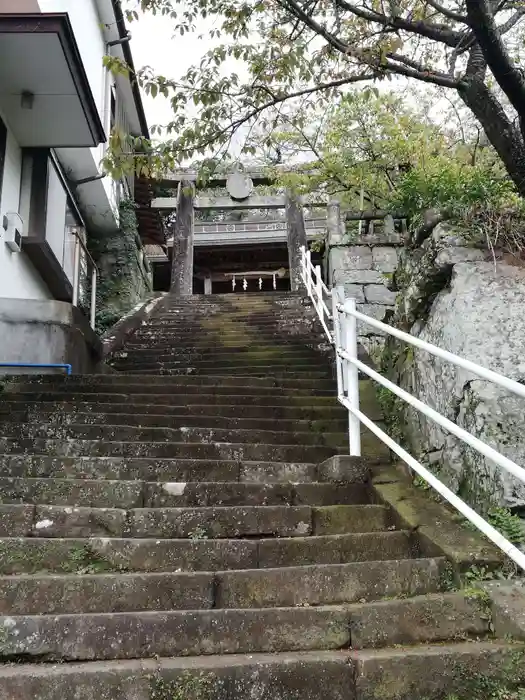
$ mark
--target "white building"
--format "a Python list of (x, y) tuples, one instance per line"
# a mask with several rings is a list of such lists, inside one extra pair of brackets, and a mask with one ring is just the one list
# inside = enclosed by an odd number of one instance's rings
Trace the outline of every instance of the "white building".
[[(115, 76), (103, 67), (103, 56), (109, 53), (120, 57), (133, 69), (128, 33), (119, 0), (0, 0), (0, 334), (8, 339), (0, 345), (0, 362), (62, 362), (72, 355), (61, 347), (51, 347), (44, 339), (44, 327), (38, 336), (27, 334), (32, 322), (63, 327), (67, 316), (69, 325), (83, 325), (78, 310), (69, 308), (74, 299), (74, 268), (76, 241), (85, 239), (85, 231), (91, 229), (110, 234), (118, 229), (118, 207), (120, 199), (133, 195), (133, 177), (117, 183), (102, 174), (100, 165), (112, 127), (116, 124), (133, 135), (149, 135), (138, 87), (130, 77)], [(85, 268), (87, 258), (82, 251), (81, 258)], [(80, 360), (79, 369), (86, 366)]]

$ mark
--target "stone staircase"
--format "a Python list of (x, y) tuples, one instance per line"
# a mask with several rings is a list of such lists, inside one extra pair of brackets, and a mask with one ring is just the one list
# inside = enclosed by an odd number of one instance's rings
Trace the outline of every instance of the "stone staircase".
[[(0, 406), (0, 656), (0, 700), (416, 700), (472, 696), (472, 679), (508, 677), (521, 649), (510, 640), (496, 637), (484, 597), (455, 590), (446, 552), (392, 506), (382, 485), (398, 487), (385, 448), (369, 434), (363, 434), (364, 458), (347, 458), (347, 413), (336, 403), (331, 354), (307, 302), (296, 294), (181, 298), (167, 298), (112, 360), (114, 372), (95, 376), (17, 378), (7, 383)], [(364, 412), (381, 420), (372, 388), (362, 379)], [(430, 520), (435, 521), (434, 504), (428, 506)]]

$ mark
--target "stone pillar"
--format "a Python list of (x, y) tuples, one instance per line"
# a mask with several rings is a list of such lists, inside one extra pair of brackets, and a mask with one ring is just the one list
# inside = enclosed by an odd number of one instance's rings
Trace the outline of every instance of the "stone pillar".
[(212, 293), (212, 278), (207, 276), (204, 280), (204, 294), (207, 295), (211, 295)]
[(332, 246), (341, 244), (344, 232), (341, 219), (340, 203), (335, 200), (331, 200), (327, 206), (327, 244), (329, 249)]
[(194, 238), (194, 187), (192, 182), (182, 181), (179, 186), (177, 201), (177, 212), (174, 237), (170, 293), (176, 296), (185, 296), (192, 295), (193, 291)]
[(300, 251), (302, 246), (307, 247), (307, 242), (303, 212), (303, 207), (299, 196), (288, 191), (286, 197), (287, 246), (288, 245), (289, 268), (291, 291), (297, 291), (301, 288), (302, 282), (300, 271), (301, 255)]

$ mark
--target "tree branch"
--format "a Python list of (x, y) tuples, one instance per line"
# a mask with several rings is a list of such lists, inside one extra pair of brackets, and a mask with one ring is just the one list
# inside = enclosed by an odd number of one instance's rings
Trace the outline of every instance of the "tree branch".
[(466, 24), (467, 22), (467, 16), (455, 12), (450, 10), (434, 0), (426, 0), (427, 4), (431, 6), (435, 10), (449, 19), (453, 21)]
[(520, 116), (522, 127), (522, 133), (525, 133), (524, 125), (525, 115), (525, 79), (522, 73), (513, 63), (505, 47), (492, 10), (487, 0), (466, 0), (466, 5), (469, 22), (489, 68), (503, 91)]
[(381, 24), (386, 27), (390, 26), (396, 29), (419, 35), (445, 44), (452, 47), (456, 46), (461, 37), (461, 33), (452, 29), (446, 25), (427, 22), (420, 20), (413, 21), (397, 16), (390, 17), (384, 14), (369, 10), (366, 10), (351, 3), (346, 0), (336, 0), (337, 4), (342, 8), (363, 19)]

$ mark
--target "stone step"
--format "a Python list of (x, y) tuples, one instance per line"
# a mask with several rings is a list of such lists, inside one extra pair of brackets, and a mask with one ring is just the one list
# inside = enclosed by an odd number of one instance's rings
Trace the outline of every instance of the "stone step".
[[(112, 414), (124, 415), (131, 420), (130, 424), (143, 420), (145, 426), (158, 415), (161, 420), (170, 420), (187, 419), (200, 416), (210, 418), (212, 413), (217, 420), (225, 419), (236, 420), (261, 420), (262, 422), (276, 420), (298, 423), (305, 422), (321, 425), (328, 421), (335, 426), (339, 420), (347, 421), (347, 413), (345, 408), (339, 405), (302, 408), (283, 406), (270, 406), (244, 405), (240, 408), (234, 405), (215, 405), (213, 409), (207, 404), (199, 404), (185, 403), (181, 405), (161, 403), (97, 403), (95, 395), (90, 402), (44, 401), (16, 401), (16, 394), (12, 394), (11, 400), (0, 403), (0, 413), (3, 421), (16, 420), (22, 422), (40, 416), (67, 416), (71, 414), (79, 416), (87, 415), (102, 416), (109, 422), (117, 419)], [(372, 419), (381, 419), (381, 414), (377, 402), (371, 402), (362, 409)]]
[(275, 332), (279, 334), (292, 332), (292, 334), (298, 330), (305, 332), (322, 329), (321, 325), (317, 318), (311, 314), (299, 316), (293, 313), (260, 314), (232, 316), (219, 313), (208, 315), (201, 319), (186, 317), (173, 317), (163, 318), (158, 316), (150, 318), (145, 326), (141, 326), (141, 331), (150, 330), (154, 332), (158, 330), (172, 330), (186, 334), (208, 333), (219, 336), (223, 334), (242, 330), (252, 334), (261, 331), (269, 333)]
[(187, 610), (315, 606), (321, 605), (375, 601), (385, 597), (402, 597), (439, 592), (446, 559), (410, 559), (404, 560), (293, 567), (282, 569), (264, 569), (238, 570), (224, 572), (83, 574), (14, 576), (0, 577), (0, 615), (49, 615), (54, 614), (128, 612), (148, 610)]
[(288, 329), (286, 334), (277, 330), (259, 330), (254, 328), (250, 334), (246, 329), (236, 328), (228, 331), (215, 332), (205, 329), (198, 333), (194, 331), (182, 333), (175, 329), (161, 328), (153, 330), (144, 325), (132, 335), (130, 341), (126, 341), (124, 348), (129, 347), (129, 343), (147, 343), (150, 347), (163, 343), (180, 344), (181, 347), (213, 347), (214, 344), (225, 347), (229, 345), (241, 345), (260, 348), (268, 348), (287, 347), (291, 342), (294, 346), (311, 343), (327, 343), (326, 333), (313, 329)]
[[(190, 482), (231, 481), (269, 483), (278, 483), (320, 481), (331, 480), (330, 474), (324, 472), (317, 464), (296, 462), (286, 463), (259, 461), (183, 459), (177, 458), (166, 458), (154, 459), (131, 457), (83, 457), (51, 456), (27, 454), (28, 455), (0, 455), (0, 468), (3, 475), (13, 477), (95, 479)], [(357, 462), (357, 469), (366, 471), (369, 467), (367, 461), (354, 458)]]
[[(216, 415), (165, 415), (157, 413), (150, 414), (105, 412), (80, 413), (76, 411), (76, 407), (68, 411), (61, 410), (59, 407), (51, 409), (45, 407), (37, 410), (30, 408), (32, 420), (39, 420), (45, 423), (64, 425), (73, 423), (77, 425), (90, 425), (156, 427), (176, 428), (194, 426), (202, 428), (215, 428), (237, 430), (263, 430), (292, 432), (294, 428), (298, 432), (312, 431), (314, 433), (333, 431), (342, 433), (348, 429), (348, 420), (341, 411), (338, 417), (319, 418), (315, 420), (300, 420), (277, 418), (244, 418)], [(16, 424), (22, 422), (23, 418), (20, 412), (13, 412), (5, 417), (5, 421)]]
[[(283, 395), (280, 391), (273, 389), (265, 393), (245, 393), (245, 387), (232, 388), (238, 392), (243, 391), (243, 393), (215, 393), (215, 387), (200, 387), (202, 391), (183, 393), (183, 387), (179, 393), (170, 392), (169, 385), (164, 393), (154, 393), (158, 386), (145, 384), (139, 387), (140, 391), (126, 394), (126, 388), (115, 387), (111, 392), (93, 391), (84, 392), (74, 391), (36, 391), (9, 393), (4, 394), (5, 399), (10, 402), (15, 401), (22, 405), (41, 402), (52, 403), (62, 402), (69, 403), (74, 402), (80, 405), (84, 403), (111, 404), (143, 405), (153, 402), (158, 406), (187, 407), (197, 405), (236, 407), (238, 413), (244, 414), (244, 406), (269, 407), (285, 408), (290, 411), (335, 409), (340, 410), (341, 407), (334, 395), (318, 395), (312, 396), (295, 391), (292, 395)], [(195, 389), (200, 388), (196, 384)], [(147, 392), (148, 387), (151, 391)]]
[(0, 537), (117, 537), (174, 539), (179, 538), (192, 538), (283, 537), (342, 534), (357, 532), (369, 532), (385, 530), (391, 526), (389, 511), (384, 506), (371, 504), (359, 505), (302, 506), (278, 505), (253, 506), (167, 507), (125, 509), (111, 508), (16, 504), (0, 505)]
[[(523, 659), (525, 649), (522, 645), (501, 641), (479, 641), (471, 642), (386, 649), (369, 649), (353, 652), (351, 658), (355, 681), (355, 700), (420, 700), (424, 698), (441, 698), (473, 700), (491, 700), (497, 697), (519, 698), (519, 694), (508, 694), (502, 688), (523, 685)], [(504, 695), (497, 691), (499, 685)]]
[(271, 374), (276, 380), (303, 380), (305, 384), (315, 388), (318, 383), (329, 382), (328, 388), (335, 394), (336, 390), (335, 378), (330, 370), (313, 371), (311, 365), (299, 365), (290, 370), (279, 371), (274, 364), (263, 365), (252, 367), (242, 367), (236, 368), (219, 366), (209, 367), (211, 366), (202, 367), (195, 363), (191, 365), (174, 363), (147, 363), (139, 362), (135, 364), (131, 362), (122, 368), (115, 366), (115, 370), (125, 372), (129, 375), (166, 376), (171, 376), (175, 377), (188, 375), (197, 376), (206, 376), (212, 381), (217, 381), (221, 383), (224, 378), (233, 376), (238, 379), (249, 381), (253, 378), (263, 378)]
[[(227, 396), (235, 396), (239, 394), (256, 397), (263, 396), (273, 396), (277, 393), (293, 395), (286, 397), (292, 404), (294, 397), (306, 397), (310, 400), (315, 397), (324, 397), (328, 400), (336, 401), (334, 382), (329, 388), (317, 388), (306, 382), (303, 387), (272, 386), (269, 382), (265, 385), (253, 385), (248, 381), (241, 387), (224, 385), (216, 378), (209, 384), (187, 383), (178, 383), (176, 378), (171, 382), (163, 384), (148, 383), (149, 376), (142, 377), (130, 376), (125, 384), (101, 386), (87, 383), (81, 385), (76, 388), (72, 385), (58, 382), (44, 387), (36, 383), (25, 382), (18, 385), (16, 393), (23, 398), (31, 398), (31, 393), (37, 401), (40, 395), (66, 396), (71, 395), (96, 394), (100, 396), (107, 394), (152, 394), (156, 396), (166, 394), (173, 395), (177, 393), (192, 394), (213, 394)], [(10, 399), (12, 394), (7, 393), (5, 398)], [(275, 391), (280, 388), (280, 392)]]
[(56, 660), (101, 660), (179, 656), (340, 649), (351, 645), (353, 649), (446, 641), (478, 637), (488, 633), (489, 625), (478, 599), (466, 597), (463, 593), (448, 593), (370, 603), (311, 607), (290, 607), (247, 609), (223, 609), (183, 611), (98, 613), (0, 617), (0, 627), (4, 628), (0, 657), (7, 659), (14, 658)]
[[(206, 384), (206, 377), (189, 375), (169, 379), (162, 377), (148, 377), (142, 380), (137, 376), (130, 377), (126, 374), (114, 373), (116, 374), (92, 375), (75, 375), (65, 378), (49, 375), (40, 376), (33, 379), (26, 377), (21, 378), (8, 387), (3, 396), (10, 395), (21, 386), (40, 387), (42, 391), (48, 391), (56, 387), (74, 388), (78, 393), (84, 386), (97, 387), (101, 390), (122, 386), (134, 385), (142, 383), (152, 386), (168, 387), (182, 385)], [(255, 387), (295, 388), (313, 386), (307, 379), (303, 378), (284, 380), (266, 376), (261, 378), (253, 377), (248, 384)], [(222, 384), (234, 386), (247, 386), (246, 380), (229, 375), (218, 381), (214, 376), (212, 384)], [(360, 385), (362, 393), (369, 392), (373, 387), (370, 381), (364, 379)], [(330, 387), (334, 387), (334, 382), (330, 379)], [(322, 386), (324, 382), (319, 382)]]
[[(47, 455), (57, 457), (75, 457), (88, 456), (95, 457), (168, 458), (206, 460), (220, 460), (318, 463), (338, 454), (348, 453), (348, 446), (334, 447), (318, 445), (278, 445), (271, 443), (236, 443), (215, 441), (208, 443), (174, 442), (106, 441), (101, 440), (46, 438), (26, 439), (22, 438), (0, 438), (0, 455)], [(365, 457), (389, 458), (389, 450), (370, 433), (362, 433), (362, 452)]]
[[(185, 357), (197, 356), (203, 358), (217, 358), (225, 356), (233, 356), (257, 358), (266, 356), (270, 353), (276, 354), (276, 346), (259, 347), (248, 347), (244, 345), (237, 348), (211, 346), (207, 348), (197, 349), (191, 347), (182, 348), (174, 343), (152, 347), (148, 345), (143, 347), (126, 345), (126, 349), (116, 351), (111, 357), (118, 359), (122, 359), (129, 355), (146, 358), (155, 357), (160, 354), (172, 357), (176, 356)], [(326, 362), (326, 352), (333, 352), (332, 346), (327, 342), (323, 344), (311, 343), (306, 346), (302, 344), (282, 344), (277, 348), (278, 354), (282, 357), (296, 358), (300, 354), (322, 363)]]
[(226, 332), (217, 333), (203, 332), (198, 335), (194, 332), (182, 333), (175, 329), (166, 328), (153, 330), (143, 327), (132, 336), (132, 341), (125, 341), (124, 350), (131, 346), (129, 342), (147, 344), (150, 348), (163, 343), (197, 348), (204, 347), (211, 348), (215, 345), (226, 347), (234, 345), (274, 349), (287, 346), (292, 342), (295, 346), (304, 344), (327, 342), (326, 334), (308, 329), (296, 329), (290, 333), (286, 340), (281, 340), (281, 334), (278, 330), (274, 331), (253, 329), (251, 334), (245, 329), (237, 329)]
[(472, 698), (472, 677), (505, 682), (506, 669), (513, 665), (519, 647), (511, 643), (487, 642), (473, 644), (469, 642), (431, 646), (356, 651), (352, 650), (297, 652), (219, 656), (207, 656), (89, 662), (53, 665), (21, 663), (0, 667), (0, 697), (4, 700), (107, 700), (175, 700), (179, 698), (226, 700), (245, 698), (276, 700), (418, 700), (422, 698)]
[(336, 433), (260, 430), (234, 428), (228, 429), (191, 426), (184, 426), (180, 428), (163, 427), (95, 424), (67, 424), (45, 423), (20, 426), (13, 423), (6, 423), (2, 428), (2, 433), (5, 438), (35, 439), (46, 438), (54, 440), (94, 440), (151, 443), (165, 442), (180, 443), (198, 443), (231, 442), (236, 439), (243, 443), (257, 443), (277, 445), (299, 445), (336, 447), (344, 447), (349, 440), (346, 432)]
[(259, 365), (265, 365), (275, 362), (280, 367), (293, 369), (296, 365), (301, 366), (308, 364), (317, 371), (330, 368), (330, 363), (323, 358), (305, 353), (286, 353), (278, 352), (253, 355), (237, 353), (201, 353), (159, 352), (146, 355), (128, 351), (125, 357), (121, 356), (112, 358), (111, 362), (112, 366), (123, 366), (127, 363), (149, 363), (154, 362), (193, 365), (210, 365), (231, 366), (235, 368), (255, 367)]
[(295, 362), (281, 361), (277, 356), (275, 361), (271, 358), (255, 362), (242, 363), (233, 361), (226, 363), (220, 361), (204, 362), (197, 360), (189, 362), (184, 359), (167, 360), (163, 361), (138, 359), (134, 358), (112, 362), (110, 366), (123, 374), (131, 371), (140, 372), (141, 367), (146, 370), (165, 369), (179, 370), (180, 374), (192, 374), (197, 371), (201, 374), (232, 376), (256, 375), (268, 376), (268, 368), (273, 367), (274, 371), (271, 376), (276, 380), (289, 378), (293, 380), (296, 375), (300, 380), (305, 374), (314, 379), (333, 379), (332, 364), (321, 365), (317, 364), (308, 359), (301, 362)]
[[(118, 353), (125, 352), (170, 352), (176, 349), (181, 353), (196, 352), (207, 355), (215, 355), (243, 352), (249, 353), (253, 351), (253, 343), (244, 336), (240, 338), (238, 344), (230, 341), (226, 344), (219, 344), (208, 338), (194, 339), (189, 339), (182, 343), (176, 337), (166, 336), (162, 338), (156, 337), (153, 341), (149, 338), (144, 340), (135, 334), (127, 339), (124, 346)], [(324, 360), (327, 355), (333, 355), (333, 350), (326, 337), (319, 334), (310, 334), (306, 336), (280, 339), (277, 343), (275, 338), (268, 342), (262, 342), (262, 337), (257, 340), (257, 351), (273, 350), (277, 347), (284, 353), (307, 352), (313, 351), (319, 354), (319, 358)]]
[(0, 538), (0, 575), (54, 573), (160, 572), (236, 570), (327, 564), (418, 558), (420, 554), (418, 543), (413, 533), (406, 531), (380, 531), (371, 533), (259, 539), (196, 539), (92, 538)]
[(130, 481), (103, 479), (95, 480), (87, 479), (7, 477), (0, 477), (0, 504), (17, 504), (72, 506), (130, 509), (134, 508), (231, 506), (252, 505), (349, 505), (370, 503), (371, 498), (367, 484), (342, 484), (315, 482), (290, 484), (242, 482), (165, 482)]

